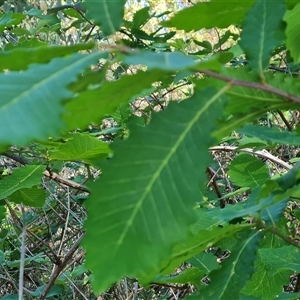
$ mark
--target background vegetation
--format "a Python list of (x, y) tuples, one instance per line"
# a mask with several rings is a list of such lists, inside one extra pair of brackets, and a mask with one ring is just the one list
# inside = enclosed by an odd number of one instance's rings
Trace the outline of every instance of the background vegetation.
[(197, 1), (133, 1), (86, 0), (82, 2), (0, 0), (0, 88), (1, 92), (0, 105), (0, 299), (257, 299), (296, 299), (300, 297), (299, 206), (299, 133), (299, 62), (300, 4), (293, 0)]

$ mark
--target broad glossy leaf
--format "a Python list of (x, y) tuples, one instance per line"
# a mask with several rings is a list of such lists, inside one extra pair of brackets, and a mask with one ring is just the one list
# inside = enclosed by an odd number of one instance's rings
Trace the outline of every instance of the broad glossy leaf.
[(228, 175), (230, 176), (230, 180), (240, 187), (245, 187), (254, 188), (263, 185), (266, 180), (269, 179), (269, 173), (267, 168), (265, 164), (261, 160), (254, 156), (245, 153), (241, 153), (233, 159), (228, 167)]
[(246, 17), (243, 23), (243, 30), (241, 34), (241, 39), (240, 44), (244, 51), (249, 62), (249, 68), (256, 70), (262, 79), (264, 77), (263, 73), (269, 64), (269, 60), (271, 55), (271, 51), (279, 45), (284, 39), (284, 26), (282, 22), (282, 18), (285, 11), (285, 7), (284, 0), (268, 1), (270, 0), (258, 0), (246, 15)]
[(29, 165), (25, 167), (21, 167), (18, 169), (13, 171), (13, 173), (9, 176), (1, 181), (0, 190), (0, 199), (2, 199), (11, 195), (15, 192), (21, 189), (26, 188), (30, 188), (37, 185), (41, 183), (42, 174), (45, 168), (44, 166)]
[(207, 29), (216, 27), (221, 28), (226, 28), (232, 24), (236, 25), (240, 24), (246, 12), (251, 6), (255, 1), (251, 0), (240, 1), (236, 0), (229, 1), (225, 0), (213, 0), (209, 2), (200, 2), (193, 6), (189, 8), (182, 10), (169, 20), (161, 23), (163, 26), (170, 27), (174, 27), (187, 31), (195, 30), (196, 31), (204, 28), (208, 28)]
[(0, 74), (0, 87), (1, 91), (0, 108), (0, 127), (3, 128), (0, 132), (0, 144), (4, 145), (9, 144), (23, 145), (28, 142), (34, 139), (44, 139), (52, 135), (56, 135), (64, 126), (60, 116), (65, 110), (62, 105), (62, 100), (71, 97), (72, 93), (67, 89), (67, 85), (76, 80), (78, 74), (86, 69), (90, 64), (95, 63), (102, 54), (96, 52), (89, 55), (77, 54), (64, 58), (56, 58), (46, 65), (33, 65), (27, 70), (23, 72), (10, 72), (6, 74)]
[(102, 32), (108, 35), (115, 33), (121, 26), (123, 22), (124, 9), (126, 0), (113, 0), (115, 1), (107, 0), (83, 0), (83, 7), (87, 10), (86, 17), (89, 19), (94, 21), (94, 24), (99, 25)]
[(262, 237), (262, 233), (249, 230), (248, 234), (243, 236), (243, 238), (239, 240), (239, 242), (231, 251), (229, 258), (222, 262), (222, 266), (220, 270), (212, 271), (209, 277), (211, 282), (208, 287), (201, 289), (200, 295), (187, 297), (187, 300), (194, 299), (196, 300), (207, 299), (217, 300), (222, 299), (226, 300), (231, 299), (240, 299), (240, 293), (246, 282), (250, 280), (251, 276), (254, 272), (254, 262), (256, 259), (256, 251), (258, 247), (258, 244)]
[[(47, 196), (46, 191), (41, 188), (37, 187), (34, 187), (30, 188), (23, 188), (16, 191), (11, 195), (7, 199), (11, 202), (18, 203), (22, 203), (27, 206), (38, 207), (42, 207), (45, 202)], [(41, 173), (40, 176), (41, 178)]]
[(23, 70), (27, 69), (30, 64), (35, 63), (47, 63), (55, 57), (59, 57), (63, 56), (82, 50), (86, 50), (91, 49), (94, 45), (90, 43), (88, 44), (79, 44), (71, 46), (52, 46), (42, 47), (31, 49), (26, 49), (20, 48), (9, 51), (0, 51), (0, 65), (1, 71), (6, 69), (11, 70)]
[(300, 51), (298, 43), (300, 36), (300, 26), (299, 22), (300, 14), (300, 3), (299, 3), (290, 10), (286, 11), (286, 12), (283, 19), (287, 24), (286, 33), (285, 31), (287, 38), (286, 43), (287, 47), (290, 51), (295, 63), (299, 63), (300, 61)]
[(89, 135), (85, 134), (76, 133), (73, 138), (72, 138), (65, 143), (60, 145), (56, 151), (49, 154), (50, 158), (56, 160), (73, 161), (80, 160), (93, 165), (97, 166), (100, 160), (103, 160), (107, 158), (109, 153), (111, 152), (109, 148), (109, 144), (101, 141)]
[(196, 216), (192, 208), (200, 196), (198, 189), (199, 181), (203, 184), (206, 180), (205, 168), (212, 159), (206, 148), (215, 141), (209, 136), (215, 121), (222, 113), (222, 95), (224, 91), (211, 88), (201, 92), (197, 91), (193, 97), (180, 103), (171, 103), (165, 111), (154, 115), (150, 125), (146, 127), (135, 126), (131, 128), (131, 135), (129, 139), (113, 143), (114, 158), (103, 165), (101, 179), (89, 185), (91, 192), (91, 197), (86, 203), (89, 217), (85, 224), (86, 234), (83, 244), (87, 251), (86, 267), (92, 270), (95, 279), (94, 286), (96, 292), (104, 290), (111, 284), (126, 274), (134, 276), (138, 274), (146, 274), (158, 265), (171, 254), (171, 248), (175, 243), (184, 242), (188, 237), (189, 227), (195, 221)]
[(251, 136), (277, 144), (282, 144), (282, 145), (286, 144), (298, 146), (300, 145), (300, 138), (298, 134), (294, 132), (282, 131), (275, 127), (271, 127), (252, 125), (246, 125), (237, 131), (240, 133), (250, 136)]
[(109, 114), (113, 114), (119, 105), (123, 103), (127, 103), (135, 96), (137, 96), (143, 92), (143, 90), (150, 88), (153, 83), (164, 78), (166, 76), (160, 71), (155, 71), (147, 72), (139, 71), (134, 75), (128, 75), (122, 76), (119, 80), (110, 82), (105, 82), (99, 89), (82, 92), (76, 99), (68, 102), (65, 106), (68, 111), (68, 113), (64, 115), (64, 119), (70, 129), (79, 128), (83, 128), (93, 122), (100, 122), (104, 115)]

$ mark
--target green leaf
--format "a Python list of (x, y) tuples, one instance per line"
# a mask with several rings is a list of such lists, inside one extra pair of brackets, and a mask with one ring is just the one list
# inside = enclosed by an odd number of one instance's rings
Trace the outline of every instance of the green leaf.
[(10, 72), (6, 74), (0, 74), (0, 87), (1, 91), (0, 110), (0, 127), (6, 128), (0, 132), (0, 143), (3, 145), (11, 144), (22, 145), (34, 139), (44, 139), (52, 135), (56, 135), (64, 126), (60, 117), (64, 109), (61, 103), (61, 100), (72, 96), (72, 93), (65, 87), (70, 83), (76, 80), (76, 76), (86, 69), (89, 65), (96, 62), (101, 54), (95, 52), (89, 55), (75, 54), (66, 58), (56, 58), (46, 65), (32, 65), (28, 70), (21, 73), (17, 72)]
[(83, 92), (75, 99), (69, 102), (65, 106), (68, 112), (64, 117), (64, 119), (70, 129), (79, 128), (83, 128), (92, 122), (98, 122), (98, 124), (105, 114), (113, 114), (119, 105), (130, 101), (134, 95), (136, 96), (146, 89), (151, 87), (153, 83), (164, 78), (165, 74), (160, 71), (155, 71), (147, 72), (139, 71), (134, 75), (128, 75), (122, 76), (119, 80), (111, 82), (105, 82), (98, 90), (90, 90)]
[(133, 23), (132, 21), (133, 27), (134, 28), (139, 29), (143, 27), (148, 21), (150, 19), (149, 12), (150, 8), (149, 6), (141, 9), (136, 12), (133, 17)]
[(5, 178), (1, 181), (0, 190), (0, 199), (2, 199), (9, 196), (18, 190), (25, 188), (32, 188), (32, 187), (41, 183), (42, 172), (44, 171), (44, 166), (28, 165), (29, 166), (19, 168), (19, 169), (13, 171), (13, 173), (9, 176)]
[(290, 10), (286, 11), (285, 16), (284, 14), (283, 20), (287, 23), (286, 32), (287, 39), (286, 41), (286, 45), (287, 47), (290, 51), (295, 63), (299, 63), (300, 61), (300, 51), (297, 40), (298, 41), (300, 37), (300, 25), (298, 21), (299, 21), (300, 15), (300, 3), (297, 4), (297, 5)]
[[(263, 300), (270, 300), (277, 299), (277, 295), (281, 294), (283, 286), (289, 284), (289, 276), (294, 273), (290, 271), (283, 271), (277, 274), (272, 274), (262, 261), (259, 254), (258, 260), (255, 263), (256, 270), (251, 280), (243, 290), (242, 293), (246, 295), (251, 295)], [(259, 252), (260, 251), (265, 248), (268, 249), (274, 249), (286, 245), (286, 242), (284, 241), (276, 235), (270, 232), (266, 232), (264, 239), (261, 240)], [(288, 235), (289, 234), (286, 228), (286, 220), (284, 216), (275, 224), (280, 227), (282, 234)]]
[(108, 35), (115, 33), (121, 26), (123, 22), (123, 17), (126, 0), (110, 1), (112, 0), (83, 0), (83, 6), (87, 11), (86, 16), (89, 20), (93, 20), (95, 25), (99, 25), (102, 32)]
[(300, 273), (300, 250), (296, 246), (290, 245), (279, 248), (274, 249), (270, 248), (265, 248), (259, 249), (259, 253), (261, 258), (262, 263), (265, 265), (266, 270), (271, 273), (271, 275), (282, 272), (284, 270), (289, 270)]
[(71, 46), (52, 46), (42, 47), (34, 49), (15, 49), (11, 51), (0, 51), (0, 61), (1, 71), (6, 69), (11, 70), (23, 70), (27, 69), (30, 64), (35, 63), (48, 63), (52, 58), (57, 57), (63, 56), (82, 50), (86, 50), (91, 49), (94, 45), (90, 43), (88, 44), (79, 44)]
[(210, 276), (210, 284), (208, 287), (201, 289), (200, 295), (188, 297), (187, 299), (211, 299), (213, 300), (222, 299), (226, 300), (231, 299), (240, 299), (240, 293), (245, 284), (251, 277), (254, 272), (254, 262), (257, 258), (255, 253), (258, 247), (258, 243), (262, 237), (262, 233), (258, 232), (254, 232), (251, 230), (239, 240), (239, 242), (231, 251), (229, 258), (222, 262), (222, 269), (211, 272)]
[(251, 6), (255, 1), (251, 0), (240, 1), (236, 0), (229, 1), (225, 0), (213, 0), (209, 2), (200, 2), (193, 6), (182, 10), (173, 17), (169, 21), (165, 21), (160, 24), (166, 27), (174, 27), (187, 31), (195, 30), (196, 31), (204, 28), (208, 28), (207, 29), (216, 27), (221, 28), (226, 28), (232, 24), (236, 25), (240, 24), (246, 12)]
[(244, 51), (249, 62), (249, 67), (257, 71), (261, 78), (264, 78), (263, 72), (269, 64), (269, 59), (271, 55), (271, 51), (279, 45), (284, 39), (284, 27), (282, 22), (282, 18), (285, 11), (285, 7), (284, 0), (271, 1), (267, 0), (258, 0), (247, 14), (243, 24), (243, 30), (241, 34), (241, 40), (240, 44)]
[[(197, 91), (193, 97), (178, 104), (172, 102), (165, 111), (154, 115), (150, 124), (147, 128), (136, 126), (132, 128), (130, 138), (124, 141), (116, 141), (112, 146), (114, 153), (114, 158), (102, 167), (103, 174), (99, 182), (90, 183), (91, 197), (86, 203), (89, 217), (85, 224), (87, 234), (84, 240), (83, 244), (87, 251), (86, 267), (92, 271), (95, 278), (94, 287), (96, 292), (103, 291), (112, 283), (126, 274), (146, 274), (162, 260), (168, 258), (173, 244), (188, 239), (188, 228), (195, 220), (195, 214), (192, 209), (195, 202), (199, 199), (198, 184), (206, 181), (205, 169), (211, 160), (211, 156), (206, 150), (208, 146), (214, 143), (209, 134), (214, 126), (214, 122), (222, 112), (223, 90), (218, 91), (211, 88), (201, 92)], [(101, 244), (101, 254), (99, 257), (99, 248)], [(197, 142), (201, 139), (201, 145)], [(133, 243), (138, 247), (132, 247)], [(102, 213), (98, 213), (100, 208)]]
[[(27, 206), (38, 207), (42, 207), (45, 202), (47, 195), (43, 189), (38, 187), (34, 187), (30, 188), (23, 188), (16, 191), (7, 198), (11, 202), (18, 203), (22, 203)], [(41, 178), (41, 174), (39, 174), (40, 176), (40, 180)]]
[(260, 139), (274, 143), (283, 145), (286, 144), (298, 146), (300, 145), (300, 139), (299, 134), (298, 136), (296, 132), (280, 131), (278, 128), (274, 127), (270, 127), (253, 125), (246, 125), (236, 132), (250, 136), (256, 137)]
[(205, 275), (207, 275), (212, 271), (220, 268), (220, 264), (217, 262), (217, 258), (211, 253), (210, 253), (203, 252), (187, 260), (186, 262), (203, 271)]
[(194, 59), (187, 56), (179, 52), (162, 52), (158, 53), (154, 52), (144, 51), (143, 52), (126, 56), (123, 61), (127, 64), (137, 65), (138, 64), (146, 65), (150, 69), (159, 69), (171, 71), (177, 71), (181, 70), (188, 69), (197, 65), (197, 63)]
[[(219, 129), (214, 134), (218, 139), (222, 139), (233, 131), (242, 126), (247, 122), (251, 122), (262, 116), (265, 113), (271, 110), (282, 109), (291, 109), (296, 108), (300, 105), (296, 103), (287, 102), (286, 99), (271, 93), (256, 89), (239, 86), (235, 86), (228, 90), (226, 95), (230, 98), (226, 107), (226, 113), (232, 116), (224, 121), (220, 122)], [(233, 79), (251, 82), (256, 82), (257, 80), (256, 75), (245, 68), (231, 69), (226, 68), (222, 73), (227, 76)], [(219, 88), (224, 87), (224, 83), (215, 79), (203, 79), (196, 82), (197, 87), (212, 85)], [(292, 81), (287, 80), (287, 82), (283, 82), (281, 88), (283, 86), (288, 87)], [(296, 88), (299, 86), (295, 82)], [(267, 75), (266, 77), (269, 82), (269, 78)], [(281, 80), (283, 78), (279, 76)]]
[(269, 177), (268, 170), (266, 166), (261, 160), (254, 156), (245, 153), (241, 153), (233, 159), (228, 168), (229, 169), (228, 174), (230, 176), (230, 180), (240, 187), (245, 187), (254, 188), (258, 186), (262, 186)]
[(6, 207), (4, 205), (0, 205), (0, 225), (2, 221), (5, 217), (6, 211)]
[(71, 161), (75, 161), (80, 160), (93, 165), (97, 166), (98, 162), (107, 158), (109, 153), (111, 152), (109, 148), (109, 144), (101, 141), (89, 135), (85, 134), (76, 133), (73, 137), (65, 143), (60, 145), (56, 151), (50, 153), (49, 158), (56, 160)]
[[(167, 275), (171, 273), (183, 263), (207, 249), (209, 247), (213, 246), (223, 239), (229, 237), (242, 230), (244, 230), (245, 226), (240, 224), (235, 225), (226, 225), (222, 227), (214, 227), (210, 226), (210, 228), (201, 230), (196, 233), (189, 234), (188, 239), (184, 242), (180, 242), (176, 243), (172, 249), (171, 254), (165, 259), (161, 262), (159, 266), (153, 269), (152, 273), (142, 274), (138, 276), (140, 283), (144, 285), (153, 280), (153, 279), (159, 272), (163, 275)], [(222, 223), (214, 221), (213, 219), (213, 223)]]
[(179, 274), (178, 275), (168, 276), (158, 276), (152, 281), (156, 284), (189, 284), (187, 283), (194, 284), (195, 286), (199, 286), (201, 280), (204, 276), (204, 272), (203, 271), (198, 269), (199, 268), (187, 268)]

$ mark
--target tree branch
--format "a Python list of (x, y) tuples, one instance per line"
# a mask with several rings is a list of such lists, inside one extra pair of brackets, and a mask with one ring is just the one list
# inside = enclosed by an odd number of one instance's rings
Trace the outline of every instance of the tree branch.
[(265, 91), (285, 98), (291, 101), (296, 103), (300, 103), (300, 98), (281, 90), (269, 85), (252, 82), (245, 81), (231, 78), (213, 71), (200, 69), (199, 72), (221, 80), (229, 83), (234, 86), (242, 86), (250, 88), (252, 88)]

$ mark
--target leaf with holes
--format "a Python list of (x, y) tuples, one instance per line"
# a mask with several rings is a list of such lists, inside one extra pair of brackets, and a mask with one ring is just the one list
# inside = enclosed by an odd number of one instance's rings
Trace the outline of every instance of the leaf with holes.
[(223, 262), (220, 270), (216, 270), (210, 273), (210, 285), (202, 289), (200, 295), (194, 295), (186, 299), (189, 300), (196, 299), (198, 300), (205, 299), (217, 300), (240, 299), (240, 293), (245, 284), (251, 277), (254, 272), (254, 262), (256, 259), (256, 251), (258, 247), (258, 243), (261, 239), (263, 235), (261, 232), (249, 231), (242, 234), (237, 245), (232, 249), (229, 257)]
[(198, 189), (199, 182), (205, 185), (206, 178), (205, 169), (212, 159), (206, 148), (216, 142), (209, 136), (215, 121), (222, 113), (222, 96), (225, 90), (218, 90), (211, 88), (201, 92), (197, 91), (193, 97), (180, 103), (171, 103), (165, 111), (154, 115), (149, 127), (136, 126), (131, 128), (131, 136), (126, 140), (113, 143), (114, 158), (103, 165), (101, 178), (96, 182), (90, 184), (91, 197), (86, 203), (89, 217), (85, 224), (87, 234), (82, 244), (87, 250), (86, 267), (92, 271), (95, 278), (94, 287), (96, 292), (103, 291), (111, 284), (125, 275), (135, 276), (139, 274), (147, 274), (170, 255), (172, 244), (188, 239), (189, 226), (196, 220), (196, 215), (192, 208), (195, 202), (201, 198)]

